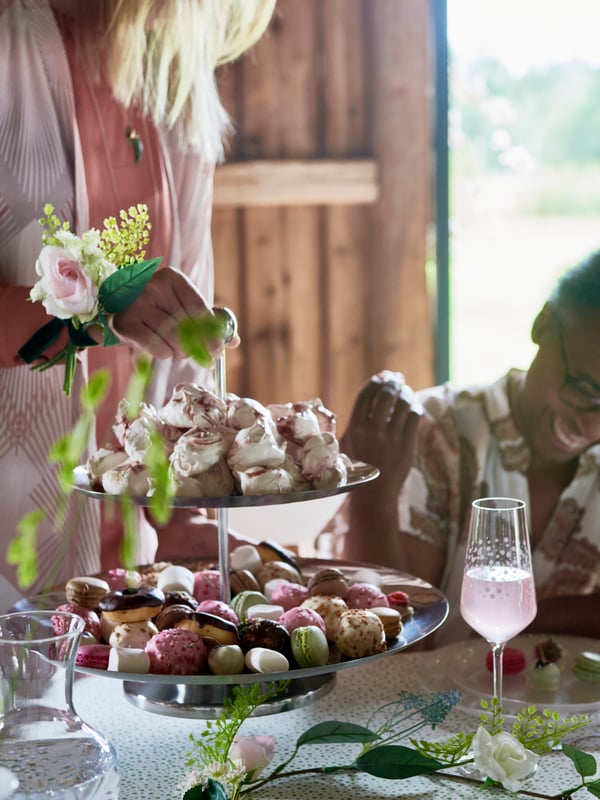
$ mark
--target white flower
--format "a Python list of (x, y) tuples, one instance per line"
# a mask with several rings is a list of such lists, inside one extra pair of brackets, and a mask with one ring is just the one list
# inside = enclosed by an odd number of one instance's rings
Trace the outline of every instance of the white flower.
[(499, 782), (507, 790), (514, 792), (519, 790), (521, 782), (532, 774), (536, 767), (539, 759), (538, 755), (527, 749), (510, 733), (502, 731), (492, 737), (481, 725), (475, 734), (472, 744), (475, 767), (492, 780)]

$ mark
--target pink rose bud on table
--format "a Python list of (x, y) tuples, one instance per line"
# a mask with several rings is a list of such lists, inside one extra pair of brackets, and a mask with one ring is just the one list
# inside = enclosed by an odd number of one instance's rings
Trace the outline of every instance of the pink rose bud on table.
[(275, 740), (270, 736), (252, 734), (245, 736), (236, 736), (231, 746), (229, 753), (229, 757), (235, 762), (239, 762), (245, 770), (249, 780), (255, 780), (259, 775), (269, 764), (273, 758), (275, 747)]

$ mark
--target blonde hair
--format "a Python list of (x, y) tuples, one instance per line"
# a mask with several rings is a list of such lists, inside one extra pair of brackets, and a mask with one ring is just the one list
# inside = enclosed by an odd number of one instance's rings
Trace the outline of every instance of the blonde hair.
[(115, 97), (126, 106), (137, 104), (157, 125), (178, 129), (182, 144), (199, 152), (209, 160), (222, 160), (224, 140), (231, 127), (229, 117), (220, 100), (215, 75), (215, 68), (237, 58), (257, 41), (266, 29), (273, 13), (276, 0), (111, 0), (112, 7), (107, 18), (106, 40), (108, 77)]

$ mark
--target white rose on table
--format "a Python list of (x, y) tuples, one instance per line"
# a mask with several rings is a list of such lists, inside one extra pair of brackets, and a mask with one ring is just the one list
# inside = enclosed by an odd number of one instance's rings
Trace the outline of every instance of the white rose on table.
[(36, 262), (36, 272), (41, 278), (33, 287), (30, 293), (31, 300), (41, 302), (49, 315), (64, 319), (78, 318), (82, 322), (88, 322), (95, 318), (98, 312), (98, 289), (102, 282), (116, 270), (116, 266), (106, 260), (102, 251), (99, 247), (99, 231), (91, 230), (79, 237), (67, 231), (57, 231), (55, 235), (61, 242), (62, 246), (46, 245), (41, 251)]
[(492, 736), (480, 725), (473, 739), (472, 746), (475, 767), (492, 780), (499, 782), (508, 791), (516, 792), (520, 789), (522, 781), (531, 776), (537, 766), (539, 756), (526, 748), (510, 733), (502, 731)]

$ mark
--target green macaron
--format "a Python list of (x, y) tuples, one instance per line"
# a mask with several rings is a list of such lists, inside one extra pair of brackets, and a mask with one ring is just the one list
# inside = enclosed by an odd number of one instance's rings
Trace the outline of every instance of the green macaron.
[(582, 680), (590, 682), (600, 682), (600, 653), (589, 651), (582, 651), (577, 656), (572, 671), (575, 676)]
[(327, 664), (330, 656), (328, 643), (326, 637), (320, 628), (314, 626), (298, 627), (291, 633), (291, 644), (292, 654), (299, 668), (304, 668), (322, 666)]
[(241, 622), (246, 620), (249, 608), (254, 605), (268, 603), (267, 599), (264, 594), (256, 591), (248, 590), (247, 591), (243, 591), (233, 597), (231, 602), (231, 606)]

